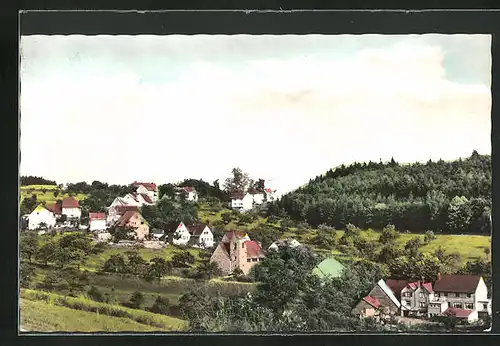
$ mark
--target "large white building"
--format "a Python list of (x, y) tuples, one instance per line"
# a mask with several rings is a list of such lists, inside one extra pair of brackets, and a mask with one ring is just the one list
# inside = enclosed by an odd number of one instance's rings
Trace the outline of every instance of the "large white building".
[(181, 221), (173, 233), (173, 237), (172, 242), (175, 245), (187, 245), (191, 238), (195, 238), (196, 240), (193, 246), (197, 247), (206, 248), (210, 248), (214, 246), (214, 238), (213, 234), (208, 225), (201, 223), (190, 225), (186, 225)]
[(35, 230), (40, 228), (45, 225), (47, 228), (51, 228), (55, 226), (56, 222), (56, 218), (53, 212), (50, 211), (41, 205), (39, 205), (34, 209), (32, 213), (29, 214), (28, 221), (28, 230)]

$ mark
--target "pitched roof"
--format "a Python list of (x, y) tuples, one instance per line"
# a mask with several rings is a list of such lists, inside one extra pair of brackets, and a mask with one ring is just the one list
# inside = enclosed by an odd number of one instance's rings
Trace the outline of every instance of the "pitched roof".
[(474, 311), (472, 310), (463, 309), (457, 308), (453, 308), (451, 307), (449, 308), (443, 312), (443, 315), (454, 316), (460, 318), (466, 318)]
[(134, 215), (139, 214), (138, 211), (126, 211), (117, 221), (116, 223), (119, 227), (120, 226), (124, 227)]
[(141, 186), (141, 185), (145, 187), (148, 191), (156, 191), (157, 187), (156, 184), (152, 183), (134, 182), (133, 184), (137, 187)]
[(227, 241), (230, 242), (235, 234), (238, 238), (242, 238), (248, 235), (247, 234), (247, 233), (243, 231), (229, 231), (225, 233), (226, 238), (227, 236)]
[(38, 212), (45, 210), (49, 210), (41, 204), (40, 204), (32, 211), (35, 212), (35, 211)]
[(367, 296), (363, 298), (363, 300), (375, 308), (379, 308), (381, 304), (379, 300), (376, 298), (369, 296)]
[(90, 221), (95, 220), (101, 220), (106, 218), (106, 217), (105, 213), (95, 212), (90, 212), (89, 215), (89, 219)]
[(333, 278), (340, 277), (345, 267), (333, 257), (331, 257), (324, 260), (316, 266), (313, 270), (313, 274), (317, 275), (322, 278)]
[(242, 193), (235, 193), (231, 194), (231, 199), (243, 199), (246, 194)]
[(417, 282), (412, 282), (408, 283), (405, 287), (407, 287), (413, 290), (414, 290), (420, 287), (424, 287), (429, 293), (432, 293), (433, 291), (432, 287), (432, 283), (427, 283), (419, 281), (415, 281)]
[(115, 208), (116, 212), (118, 215), (122, 215), (126, 213), (128, 211), (138, 211), (138, 207), (137, 206), (123, 205), (121, 206), (116, 206)]
[(181, 187), (179, 188), (188, 193), (191, 192), (195, 191), (194, 187), (186, 186)]
[(197, 236), (201, 235), (203, 231), (207, 225), (203, 223), (198, 223), (196, 224), (186, 225), (186, 227), (191, 235), (193, 236)]
[(62, 203), (62, 208), (79, 208), (79, 203), (75, 198), (71, 197), (66, 197), (68, 198), (63, 198)]
[(395, 305), (399, 308), (401, 305), (401, 304), (394, 294), (394, 293), (390, 287), (385, 283), (383, 279), (380, 279), (377, 284), (386, 294)]
[(436, 281), (434, 285), (434, 291), (439, 292), (446, 292), (467, 293), (471, 293), (475, 292), (480, 280), (481, 276), (469, 275), (442, 275), (440, 280)]
[(148, 203), (153, 203), (153, 202), (150, 197), (146, 194), (142, 193), (143, 194), (140, 194), (143, 199)]
[(258, 257), (260, 258), (265, 257), (265, 256), (260, 245), (255, 241), (246, 241), (244, 243), (246, 250), (247, 258), (254, 258)]
[(50, 204), (46, 204), (45, 209), (46, 209), (52, 212), (57, 215), (63, 214), (62, 213), (61, 208), (61, 204), (57, 203), (52, 203)]
[(391, 290), (395, 296), (396, 296), (399, 300), (401, 296), (401, 290), (405, 287), (411, 282), (407, 280), (404, 280), (386, 279), (385, 283)]
[(266, 188), (265, 191), (267, 193), (271, 193), (276, 191), (271, 190), (270, 188)]

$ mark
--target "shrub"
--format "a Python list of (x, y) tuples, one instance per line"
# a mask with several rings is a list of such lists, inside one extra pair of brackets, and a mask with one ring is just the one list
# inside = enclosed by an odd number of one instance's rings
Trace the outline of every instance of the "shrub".
[(132, 295), (129, 301), (130, 306), (138, 309), (144, 302), (144, 297), (142, 293), (138, 291), (135, 291)]
[(93, 286), (91, 286), (91, 287), (87, 293), (88, 297), (93, 300), (99, 302), (105, 302), (105, 299), (103, 295), (98, 289), (97, 287)]
[(164, 314), (168, 314), (169, 310), (170, 304), (169, 300), (158, 295), (155, 301), (150, 309), (151, 312), (155, 313)]

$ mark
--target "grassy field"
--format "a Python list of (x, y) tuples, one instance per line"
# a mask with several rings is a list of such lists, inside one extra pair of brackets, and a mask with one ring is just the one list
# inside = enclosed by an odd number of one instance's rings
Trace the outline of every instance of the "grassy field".
[[(21, 289), (21, 298), (31, 301), (38, 302), (43, 302), (49, 306), (58, 307), (64, 307), (77, 312), (83, 312), (92, 313), (98, 316), (103, 316), (126, 319), (145, 325), (159, 331), (176, 331), (185, 330), (187, 323), (182, 320), (168, 316), (153, 313), (142, 310), (133, 309), (113, 304), (100, 303), (89, 299), (84, 296), (76, 297), (69, 297), (47, 292), (33, 290)], [(23, 308), (21, 307), (21, 317), (24, 313)]]
[(24, 331), (45, 332), (97, 332), (101, 331), (110, 332), (124, 332), (128, 331), (143, 332), (157, 331), (158, 329), (148, 325), (142, 324), (127, 318), (112, 317), (90, 312), (76, 310), (60, 306), (56, 306), (40, 301), (32, 301), (20, 298), (20, 326)]
[[(69, 194), (61, 190), (58, 186), (54, 185), (30, 185), (26, 186), (21, 186), (20, 189), (21, 194), (20, 198), (20, 202), (27, 197), (31, 197), (32, 195), (36, 195), (38, 201), (41, 202), (51, 203), (55, 203), (57, 199), (61, 199), (65, 197), (69, 197)], [(78, 194), (73, 197), (78, 200), (86, 199), (86, 194)], [(55, 192), (57, 195), (56, 197)]]

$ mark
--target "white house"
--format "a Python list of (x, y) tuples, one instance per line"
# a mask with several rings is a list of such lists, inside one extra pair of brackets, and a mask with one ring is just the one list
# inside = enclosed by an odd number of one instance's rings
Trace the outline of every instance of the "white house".
[(259, 205), (263, 203), (265, 199), (265, 194), (263, 193), (257, 192), (259, 193), (254, 193), (252, 194), (253, 202), (254, 204)]
[(184, 193), (186, 196), (186, 200), (196, 202), (198, 201), (198, 194), (194, 187), (184, 186), (177, 188), (178, 193)]
[(34, 209), (32, 213), (29, 214), (28, 221), (28, 230), (35, 230), (39, 228), (44, 225), (48, 228), (54, 227), (56, 223), (56, 218), (53, 212), (50, 211), (41, 205), (39, 205)]
[(276, 190), (274, 190), (270, 188), (266, 188), (265, 190), (266, 196), (267, 201), (275, 201), (277, 199)]
[(442, 314), (452, 314), (460, 318), (467, 318), (469, 321), (477, 319), (478, 313), (492, 313), (487, 309), (489, 308), (487, 287), (482, 277), (473, 275), (438, 275), (438, 279), (434, 285), (434, 297), (429, 301), (428, 316), (430, 317)]
[(143, 194), (147, 195), (152, 202), (152, 203), (156, 203), (158, 199), (158, 189), (155, 183), (147, 183), (135, 182), (133, 183), (137, 188), (136, 193), (139, 194)]
[(65, 216), (69, 219), (80, 219), (81, 215), (81, 210), (79, 206), (79, 202), (75, 199), (73, 197), (69, 197), (67, 198), (63, 198), (62, 203), (62, 215), (67, 215)]
[(253, 207), (254, 199), (253, 195), (247, 192), (246, 194), (233, 194), (231, 197), (231, 208), (234, 210), (242, 211), (243, 212), (251, 210)]
[(429, 302), (434, 299), (434, 293), (432, 283), (429, 283), (418, 281), (414, 282), (410, 282), (402, 289), (400, 294), (401, 300), (401, 307), (403, 315), (406, 316), (414, 315), (419, 316), (428, 315), (428, 310)]
[(130, 193), (121, 198), (126, 204), (126, 205), (139, 207), (142, 206), (142, 205), (141, 201), (137, 198), (137, 194)]
[(104, 230), (107, 228), (106, 221), (106, 217), (105, 213), (91, 213), (93, 212), (89, 213), (89, 230), (92, 231), (99, 231)]
[(208, 225), (200, 223), (192, 225), (185, 225), (182, 221), (177, 227), (173, 234), (173, 238), (172, 242), (176, 245), (187, 245), (191, 238), (198, 238), (195, 245), (196, 247), (209, 248), (214, 246), (214, 239), (213, 234)]

